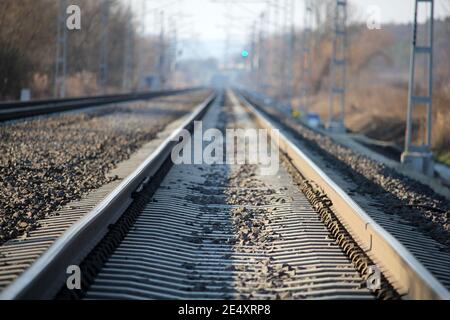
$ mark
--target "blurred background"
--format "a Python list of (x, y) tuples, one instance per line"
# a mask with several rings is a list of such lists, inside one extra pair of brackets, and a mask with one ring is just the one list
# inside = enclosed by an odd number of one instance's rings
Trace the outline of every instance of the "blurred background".
[[(81, 30), (67, 31), (66, 38), (64, 96), (69, 97), (121, 92), (170, 89), (200, 86), (241, 86), (257, 91), (298, 108), (302, 104), (300, 92), (307, 87), (309, 111), (316, 112), (325, 120), (328, 111), (333, 39), (334, 0), (314, 0), (310, 13), (302, 0), (72, 0), (81, 10)], [(345, 125), (351, 131), (401, 146), (404, 142), (409, 70), (415, 0), (353, 0), (348, 3), (347, 38), (347, 84)], [(0, 0), (0, 100), (19, 100), (25, 88), (33, 100), (60, 96), (55, 88), (59, 39), (60, 0)], [(439, 161), (450, 164), (450, 0), (435, 0), (433, 94), (433, 147)], [(104, 84), (99, 79), (103, 66), (108, 66)], [(304, 67), (306, 49), (309, 54), (308, 68)], [(429, 23), (424, 16), (418, 18), (423, 25)]]

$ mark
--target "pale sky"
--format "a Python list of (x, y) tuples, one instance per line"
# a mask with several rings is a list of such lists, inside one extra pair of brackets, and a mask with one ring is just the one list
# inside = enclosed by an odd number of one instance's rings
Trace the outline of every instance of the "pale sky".
[[(180, 17), (176, 19), (180, 29), (179, 36), (183, 41), (183, 50), (187, 56), (195, 56), (200, 57), (210, 55), (221, 58), (223, 54), (227, 30), (231, 37), (230, 46), (232, 50), (242, 45), (250, 36), (252, 23), (266, 7), (264, 4), (258, 4), (258, 0), (230, 0), (236, 3), (227, 7), (224, 0), (132, 0), (133, 5), (137, 10), (141, 11), (143, 1), (145, 1), (148, 14), (145, 19), (146, 32), (159, 32), (155, 24), (155, 12), (150, 9), (164, 7), (165, 16), (182, 13), (186, 17)], [(413, 17), (414, 0), (348, 0), (351, 4), (357, 7), (359, 19), (366, 19), (368, 9), (374, 6), (379, 8), (381, 24), (389, 22), (407, 23), (412, 21)], [(439, 18), (450, 15), (450, 0), (435, 0), (435, 17)], [(298, 26), (302, 26), (303, 18), (303, 0), (296, 0), (295, 20)], [(278, 0), (281, 5), (285, 0)]]

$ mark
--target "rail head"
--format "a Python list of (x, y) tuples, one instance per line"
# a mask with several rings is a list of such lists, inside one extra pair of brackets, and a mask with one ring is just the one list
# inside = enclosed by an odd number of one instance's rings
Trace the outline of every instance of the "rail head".
[(191, 129), (194, 122), (202, 117), (216, 98), (217, 94), (213, 93), (201, 104), (191, 114), (144, 162), (90, 212), (71, 227), (58, 239), (54, 242), (46, 252), (41, 256), (22, 274), (0, 294), (0, 300), (35, 299), (52, 299), (65, 283), (67, 266), (78, 265), (101, 240), (106, 234), (110, 225), (116, 222), (132, 202), (132, 195), (142, 185), (143, 181), (149, 181), (156, 173), (170, 155), (177, 138), (184, 129)]
[(279, 147), (292, 161), (295, 167), (308, 179), (318, 184), (333, 202), (333, 206), (339, 217), (350, 233), (369, 257), (378, 263), (389, 278), (393, 286), (402, 294), (411, 299), (429, 299), (434, 300), (439, 299), (450, 300), (450, 293), (402, 244), (369, 216), (358, 204), (302, 151), (294, 144), (283, 129), (278, 127), (268, 116), (261, 112), (243, 95), (239, 94), (242, 102), (264, 129), (279, 129)]
[(0, 110), (12, 109), (28, 107), (36, 106), (49, 105), (53, 105), (63, 103), (69, 103), (86, 101), (91, 100), (96, 100), (111, 99), (113, 100), (122, 98), (143, 96), (154, 95), (175, 94), (204, 89), (205, 88), (199, 87), (194, 88), (176, 89), (175, 90), (159, 91), (146, 92), (144, 91), (124, 93), (118, 94), (98, 95), (88, 96), (74, 97), (58, 99), (44, 99), (25, 101), (8, 101), (0, 102)]

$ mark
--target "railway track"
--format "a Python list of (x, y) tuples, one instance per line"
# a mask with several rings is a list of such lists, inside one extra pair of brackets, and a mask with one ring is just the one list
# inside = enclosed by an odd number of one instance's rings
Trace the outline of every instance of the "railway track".
[[(18, 240), (0, 248), (0, 279), (6, 279), (0, 298), (11, 299), (70, 297), (93, 299), (328, 299), (373, 299), (377, 298), (450, 299), (448, 290), (411, 252), (374, 220), (296, 146), (295, 138), (282, 128), (278, 136), (272, 120), (239, 94), (229, 92), (226, 96), (210, 97), (170, 133), (153, 153), (142, 161), (134, 162), (135, 170), (103, 198), (95, 208), (77, 208), (79, 216), (73, 218), (73, 225), (63, 233), (58, 228), (67, 228), (66, 217), (55, 218), (46, 224), (26, 246)], [(277, 175), (264, 175), (259, 164), (190, 164), (172, 165), (170, 155), (183, 128), (192, 130), (195, 121), (201, 118), (206, 128), (266, 128), (279, 147), (281, 163)], [(64, 290), (68, 265), (80, 265), (83, 278), (83, 291)], [(374, 268), (381, 271), (380, 285), (375, 288), (367, 288), (367, 280)], [(19, 269), (24, 259), (35, 260), (27, 270)], [(48, 240), (53, 231), (58, 240), (49, 245)], [(43, 254), (36, 253), (38, 246), (47, 246)], [(244, 143), (252, 144), (243, 137)]]
[[(371, 298), (370, 291), (359, 288), (363, 280), (349, 260), (335, 243), (307, 200), (298, 190), (287, 172), (282, 168), (276, 177), (260, 175), (258, 166), (244, 165), (187, 165), (174, 166), (168, 174), (127, 235), (99, 272), (86, 294), (86, 298), (99, 299), (147, 298), (154, 299), (251, 299), (277, 299), (325, 297), (346, 298)], [(219, 127), (251, 127), (253, 123), (242, 108), (235, 104), (228, 105), (231, 118), (219, 124), (222, 110), (216, 104), (203, 122)]]
[(5, 121), (46, 114), (85, 108), (103, 106), (108, 104), (134, 101), (141, 100), (145, 100), (153, 98), (180, 94), (187, 93), (198, 89), (187, 89), (183, 90), (176, 90), (156, 92), (146, 92), (123, 94), (73, 98), (59, 99), (39, 100), (19, 102), (6, 102), (0, 103), (0, 121)]

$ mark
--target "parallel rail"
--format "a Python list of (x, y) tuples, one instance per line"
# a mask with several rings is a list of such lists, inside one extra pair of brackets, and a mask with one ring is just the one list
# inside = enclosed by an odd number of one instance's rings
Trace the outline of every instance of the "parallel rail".
[(72, 227), (60, 238), (26, 271), (15, 281), (0, 294), (0, 299), (52, 299), (65, 281), (67, 266), (79, 264), (108, 231), (108, 227), (116, 222), (132, 201), (135, 192), (156, 173), (170, 154), (175, 142), (173, 141), (183, 129), (190, 129), (195, 121), (201, 118), (215, 98), (211, 95), (206, 101), (197, 107), (186, 121), (152, 154), (105, 199), (88, 214)]
[[(352, 262), (333, 239), (325, 225), (317, 218), (318, 214), (294, 182), (286, 167), (282, 166), (272, 175), (264, 175), (260, 169), (264, 166), (230, 163), (212, 165), (204, 164), (181, 164), (172, 167), (153, 193), (147, 193), (148, 200), (132, 223), (127, 223), (129, 230), (118, 239), (114, 231), (99, 251), (94, 252), (88, 260), (93, 262), (102, 256), (108, 257), (94, 275), (85, 295), (86, 299), (374, 299), (373, 293), (367, 288), (361, 286), (365, 281)], [(227, 128), (254, 128), (255, 124), (233, 94), (229, 94), (222, 105), (216, 102), (202, 120), (204, 127)], [(252, 141), (246, 141), (244, 135), (238, 135), (239, 144), (255, 147)], [(108, 243), (120, 243), (112, 250), (107, 248)]]
[[(387, 232), (376, 222), (348, 195), (291, 141), (287, 132), (280, 132), (280, 149), (288, 155), (298, 170), (308, 179), (315, 182), (322, 189), (333, 202), (333, 206), (343, 223), (349, 230), (348, 230), (357, 241), (359, 246), (364, 249), (368, 256), (381, 265), (396, 288), (401, 294), (413, 299), (450, 299), (450, 293), (397, 239)], [(254, 115), (257, 122), (264, 128), (273, 128), (274, 124), (272, 120), (246, 99), (241, 96), (250, 112)]]
[[(199, 106), (185, 122), (151, 155), (100, 204), (72, 227), (45, 252), (29, 269), (0, 294), (0, 299), (52, 299), (65, 281), (66, 276), (65, 271), (68, 265), (79, 264), (102, 239), (108, 231), (108, 226), (115, 223), (132, 202), (133, 194), (151, 180), (169, 157), (177, 136), (185, 129), (192, 129), (194, 121), (199, 120), (205, 115), (216, 97), (210, 96), (203, 104)], [(379, 264), (392, 285), (403, 295), (411, 299), (450, 299), (450, 293), (406, 248), (374, 221), (329, 177), (308, 158), (292, 141), (291, 137), (274, 123), (270, 118), (242, 96), (240, 97), (246, 108), (261, 127), (268, 129), (281, 129), (279, 146), (282, 152), (287, 155), (295, 167), (303, 176), (319, 185), (333, 202), (333, 208), (350, 233), (367, 255)]]
[(61, 99), (39, 100), (23, 102), (6, 102), (0, 103), (0, 121), (4, 121), (17, 119), (27, 117), (42, 115), (56, 112), (60, 112), (104, 105), (129, 101), (144, 100), (153, 98), (186, 93), (192, 91), (198, 90), (198, 88), (191, 89), (175, 90), (153, 92), (144, 92), (124, 94), (73, 98)]

